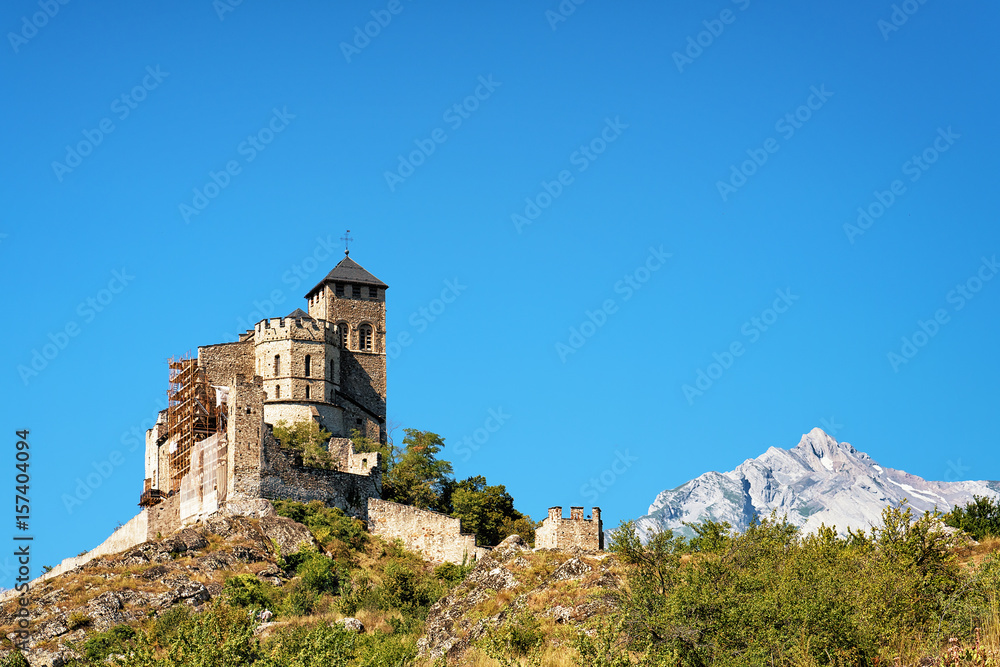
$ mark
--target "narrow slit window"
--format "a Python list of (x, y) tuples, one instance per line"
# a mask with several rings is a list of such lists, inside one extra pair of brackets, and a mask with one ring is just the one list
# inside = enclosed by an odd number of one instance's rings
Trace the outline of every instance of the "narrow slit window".
[(306, 384), (305, 389), (305, 397), (307, 400), (310, 399), (310, 386)]
[(274, 355), (273, 375), (278, 376), (280, 373), (280, 355)]
[(275, 385), (275, 397), (276, 399), (280, 399), (281, 395), (281, 389), (280, 385)]
[(304, 360), (304, 377), (310, 377), (311, 373), (311, 355), (305, 355)]

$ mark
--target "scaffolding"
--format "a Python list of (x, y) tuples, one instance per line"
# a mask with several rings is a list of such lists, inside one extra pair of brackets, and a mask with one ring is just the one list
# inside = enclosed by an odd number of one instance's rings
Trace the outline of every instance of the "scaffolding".
[(191, 454), (195, 444), (225, 430), (225, 411), (221, 401), (217, 401), (216, 390), (208, 383), (205, 370), (190, 353), (169, 360), (169, 378), (167, 418), (167, 431), (169, 446), (169, 466), (172, 489), (179, 489), (181, 480), (189, 472), (191, 464)]

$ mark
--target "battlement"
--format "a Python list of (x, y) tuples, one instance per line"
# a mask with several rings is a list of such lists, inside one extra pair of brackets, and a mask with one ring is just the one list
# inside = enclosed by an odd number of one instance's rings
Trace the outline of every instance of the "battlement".
[(563, 550), (576, 547), (589, 551), (604, 550), (603, 527), (601, 519), (601, 511), (599, 507), (592, 508), (592, 518), (585, 518), (583, 506), (575, 506), (570, 508), (570, 519), (563, 518), (562, 506), (549, 507), (547, 517), (536, 531), (536, 547)]
[(253, 339), (256, 345), (265, 342), (285, 339), (319, 341), (326, 342), (326, 327), (316, 320), (305, 318), (273, 318), (260, 321), (255, 326)]

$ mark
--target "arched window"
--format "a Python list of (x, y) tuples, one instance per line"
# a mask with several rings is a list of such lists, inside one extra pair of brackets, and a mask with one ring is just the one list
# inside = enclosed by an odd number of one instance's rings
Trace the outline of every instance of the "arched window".
[(306, 384), (305, 389), (305, 399), (310, 399), (310, 386)]
[(280, 373), (280, 355), (274, 355), (274, 363), (273, 374), (277, 377)]
[(372, 328), (369, 324), (364, 324), (359, 327), (359, 349), (362, 350), (369, 351), (373, 350), (373, 333)]
[(275, 385), (275, 397), (276, 399), (280, 399), (281, 395), (281, 390), (280, 385)]
[(341, 323), (337, 325), (337, 331), (339, 335), (340, 345), (342, 348), (347, 349), (348, 347), (348, 341), (349, 329), (347, 323)]
[(305, 355), (304, 360), (304, 377), (310, 377), (311, 373), (311, 355)]

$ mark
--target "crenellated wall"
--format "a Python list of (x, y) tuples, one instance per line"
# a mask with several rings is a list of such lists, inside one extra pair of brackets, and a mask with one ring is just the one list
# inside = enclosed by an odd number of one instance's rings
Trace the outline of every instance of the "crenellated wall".
[(536, 529), (535, 540), (536, 548), (558, 549), (562, 550), (578, 547), (587, 551), (598, 551), (604, 549), (604, 539), (600, 508), (593, 507), (593, 518), (584, 518), (584, 507), (572, 507), (570, 519), (565, 519), (562, 515), (562, 506), (549, 507), (548, 516), (540, 527)]

